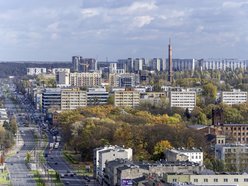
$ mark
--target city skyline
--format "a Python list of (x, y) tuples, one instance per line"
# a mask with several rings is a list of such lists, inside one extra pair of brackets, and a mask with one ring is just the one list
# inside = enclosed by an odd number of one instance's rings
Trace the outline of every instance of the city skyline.
[(120, 58), (135, 57), (142, 57), (149, 58), (158, 57), (167, 58), (168, 54), (167, 48), (169, 37), (172, 37), (173, 58), (233, 58), (248, 59), (247, 52), (248, 41), (246, 21), (248, 16), (248, 2), (241, 0), (200, 1), (196, 0), (143, 0), (139, 1), (123, 0), (76, 0), (72, 1), (60, 0), (45, 0), (37, 2), (29, 0), (24, 1), (12, 0), (7, 2), (5, 1), (0, 2), (0, 33), (1, 37), (0, 52), (0, 61), (32, 60), (43, 61), (53, 60), (58, 61), (71, 61), (71, 57), (75, 55), (80, 55), (84, 57), (96, 58), (98, 60), (115, 60)]

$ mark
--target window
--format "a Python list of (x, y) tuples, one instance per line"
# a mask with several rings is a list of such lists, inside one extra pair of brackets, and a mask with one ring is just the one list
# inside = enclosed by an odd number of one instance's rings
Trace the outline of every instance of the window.
[(245, 177), (244, 182), (248, 182), (248, 178), (246, 178)]
[(177, 182), (177, 179), (172, 179), (172, 182)]
[(198, 179), (194, 179), (194, 182), (198, 182)]
[(238, 178), (234, 178), (234, 182), (238, 182)]
[(204, 182), (208, 182), (208, 179), (206, 178), (205, 177)]
[(216, 178), (214, 178), (214, 182), (218, 182), (218, 179)]
[(224, 178), (224, 182), (228, 182), (228, 179), (226, 178)]

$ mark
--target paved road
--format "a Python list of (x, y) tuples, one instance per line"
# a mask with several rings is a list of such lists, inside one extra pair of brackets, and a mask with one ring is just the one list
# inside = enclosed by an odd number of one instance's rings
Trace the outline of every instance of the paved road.
[[(34, 148), (35, 144), (32, 129), (21, 127), (19, 127), (19, 131), (21, 131), (20, 136), (18, 134), (16, 145), (16, 149), (14, 149), (18, 152), (17, 153), (6, 161), (6, 165), (9, 171), (12, 185), (17, 186), (33, 186), (37, 185), (31, 174), (25, 163), (25, 161), (26, 153)], [(7, 100), (5, 105), (8, 110), (15, 111), (15, 110), (14, 106), (10, 100)], [(19, 148), (21, 149), (17, 150)], [(18, 117), (17, 120), (18, 122)]]
[[(61, 175), (63, 175), (63, 177), (61, 177), (61, 181), (66, 185), (75, 186), (82, 185), (86, 185), (87, 182), (82, 179), (82, 177), (80, 177), (74, 174), (75, 173), (70, 167), (64, 159), (62, 153), (62, 148), (61, 143), (59, 147), (60, 148), (50, 150), (49, 146), (44, 153), (48, 154), (48, 156), (46, 158), (48, 164), (51, 168), (55, 170)], [(53, 139), (51, 135), (49, 133), (49, 141), (53, 143)]]

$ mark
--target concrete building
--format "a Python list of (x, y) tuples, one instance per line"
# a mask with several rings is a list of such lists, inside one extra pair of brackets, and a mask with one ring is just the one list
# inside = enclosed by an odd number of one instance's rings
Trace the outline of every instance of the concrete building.
[(229, 70), (227, 69), (234, 70), (238, 68), (243, 69), (247, 69), (247, 66), (248, 60), (230, 59), (222, 59), (211, 58), (207, 59), (203, 59), (199, 60), (197, 66), (196, 64), (196, 68), (197, 68), (201, 70)]
[(170, 94), (170, 107), (177, 107), (185, 109), (189, 109), (187, 110), (192, 111), (196, 105), (196, 93), (195, 91), (191, 91), (183, 90), (181, 91), (171, 91)]
[(70, 85), (76, 87), (94, 87), (101, 86), (101, 73), (95, 72), (91, 73), (85, 72), (87, 73), (70, 73)]
[(109, 74), (109, 83), (111, 87), (134, 87), (138, 85), (139, 85), (140, 81), (139, 76), (138, 74), (130, 73), (123, 73), (119, 74), (115, 73), (116, 74)]
[(218, 135), (222, 135), (226, 136), (226, 141), (229, 143), (235, 143), (248, 144), (248, 125), (246, 124), (217, 124), (215, 125), (214, 126), (215, 130), (215, 134)]
[(179, 185), (186, 185), (189, 183), (196, 186), (198, 185), (203, 186), (208, 186), (206, 185), (213, 186), (247, 186), (248, 184), (248, 178), (246, 173), (242, 174), (234, 174), (230, 173), (224, 174), (217, 174), (214, 173), (210, 174), (166, 174), (164, 177), (166, 183), (168, 183), (176, 185), (176, 183), (182, 183)]
[(143, 66), (145, 65), (145, 59), (143, 58), (137, 58), (133, 60), (133, 68), (134, 72), (138, 72), (143, 70)]
[(110, 92), (107, 92), (105, 88), (89, 88), (87, 92), (87, 105), (104, 105), (108, 103), (109, 93)]
[(221, 94), (221, 102), (225, 104), (231, 105), (236, 104), (246, 103), (247, 101), (247, 92), (245, 91), (240, 91), (240, 89), (235, 89), (231, 91), (223, 91)]
[(74, 72), (79, 72), (79, 65), (81, 57), (82, 56), (73, 56), (72, 59), (72, 68)]
[(128, 90), (124, 90), (126, 91), (115, 91), (114, 94), (114, 105), (118, 107), (135, 107), (139, 105), (140, 101), (140, 93), (136, 91)]
[(131, 148), (126, 149), (118, 146), (104, 146), (106, 147), (102, 147), (94, 149), (94, 176), (101, 184), (103, 177), (103, 172), (105, 168), (107, 162), (117, 159), (125, 159), (132, 160), (133, 152)]
[(165, 156), (167, 161), (173, 161), (171, 162), (182, 161), (188, 161), (192, 162), (197, 163), (200, 165), (203, 165), (203, 151), (199, 149), (195, 148), (191, 149), (180, 148), (182, 149), (170, 149), (165, 151)]
[(123, 69), (125, 73), (129, 73), (133, 72), (134, 69), (133, 68), (134, 64), (133, 66), (133, 59), (131, 58), (127, 58), (129, 59), (118, 59), (117, 64), (117, 69)]
[(82, 91), (78, 88), (74, 88), (76, 89), (62, 89), (61, 92), (61, 110), (69, 110), (76, 109), (80, 107), (83, 107), (87, 105), (87, 96), (86, 91)]
[(70, 73), (70, 69), (68, 68), (53, 68), (52, 71), (53, 74), (56, 74), (58, 72), (65, 72)]
[(160, 71), (164, 71), (165, 70), (165, 66), (164, 62), (162, 58), (154, 58), (149, 61), (150, 65), (149, 65), (151, 70), (154, 70), (158, 72)]
[(7, 111), (5, 108), (1, 108), (0, 111), (0, 126), (3, 126), (4, 122), (9, 122)]
[(27, 68), (27, 75), (33, 75), (46, 74), (47, 70), (46, 72), (46, 68)]
[(224, 161), (225, 165), (225, 169), (226, 168), (233, 171), (240, 172), (247, 171), (248, 163), (248, 145), (246, 144), (216, 144), (215, 147), (215, 158), (220, 160)]
[[(172, 59), (172, 62), (173, 66), (172, 64), (173, 71), (194, 71), (197, 63), (197, 60), (195, 59)], [(168, 66), (165, 68), (167, 69), (170, 67)], [(168, 64), (168, 60), (167, 63), (165, 64)]]
[(70, 72), (64, 71), (60, 71), (56, 72), (56, 83), (57, 87), (66, 87), (70, 86)]
[(60, 110), (61, 106), (61, 89), (59, 88), (46, 88), (42, 93), (42, 111), (45, 112), (49, 109), (54, 108), (52, 109)]

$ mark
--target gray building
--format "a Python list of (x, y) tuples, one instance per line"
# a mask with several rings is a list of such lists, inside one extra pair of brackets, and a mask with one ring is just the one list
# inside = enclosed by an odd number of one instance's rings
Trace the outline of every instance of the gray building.
[(104, 105), (108, 103), (109, 93), (110, 92), (107, 92), (105, 88), (89, 88), (87, 94), (87, 105)]
[(60, 110), (61, 106), (61, 89), (59, 88), (46, 88), (42, 93), (42, 111), (45, 112), (50, 108), (53, 108), (57, 110)]

